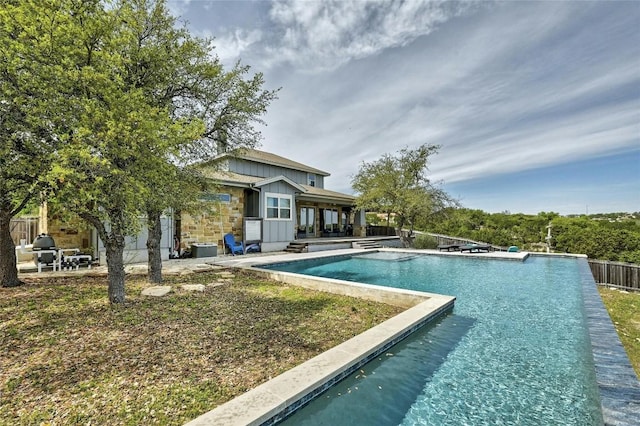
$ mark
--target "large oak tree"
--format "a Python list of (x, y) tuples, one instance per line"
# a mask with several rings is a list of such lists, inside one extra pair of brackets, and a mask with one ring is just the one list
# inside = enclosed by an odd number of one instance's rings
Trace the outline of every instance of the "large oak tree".
[(395, 215), (396, 234), (403, 237), (403, 229), (408, 226), (410, 237), (418, 219), (429, 215), (455, 202), (449, 195), (431, 182), (427, 175), (430, 157), (436, 153), (439, 147), (435, 145), (424, 144), (415, 149), (404, 148), (394, 155), (386, 153), (378, 160), (371, 162), (363, 162), (358, 172), (352, 179), (352, 186), (358, 195), (356, 200), (357, 208), (391, 215)]
[(175, 211), (204, 208), (196, 199), (206, 183), (197, 173), (198, 168), (188, 167), (195, 162), (212, 160), (217, 154), (255, 146), (261, 137), (254, 125), (262, 122), (261, 118), (270, 102), (275, 99), (277, 91), (263, 90), (264, 80), (261, 73), (250, 75), (250, 67), (238, 63), (229, 71), (225, 71), (218, 58), (212, 55), (214, 47), (211, 40), (193, 37), (183, 28), (178, 28), (176, 20), (168, 14), (163, 1), (138, 0), (131, 3), (129, 11), (134, 17), (131, 27), (131, 43), (127, 50), (126, 80), (133, 87), (141, 90), (152, 105), (166, 109), (173, 120), (198, 121), (202, 123), (202, 131), (198, 138), (187, 140), (178, 138), (168, 141), (170, 145), (169, 154), (157, 167), (140, 171), (153, 170), (146, 183), (149, 188), (145, 205), (148, 231), (148, 251), (149, 281), (156, 283), (162, 281), (160, 244), (162, 233), (160, 216), (169, 208)]
[(194, 161), (214, 157), (220, 147), (227, 149), (256, 144), (259, 134), (252, 128), (277, 92), (262, 90), (262, 74), (247, 78), (249, 68), (238, 64), (229, 72), (224, 72), (220, 63), (211, 53), (212, 42), (191, 37), (186, 30), (176, 28), (175, 21), (167, 12), (164, 1), (139, 0), (104, 2), (99, 0), (79, 1), (70, 0), (24, 1), (3, 0), (1, 36), (6, 60), (3, 64), (2, 109), (2, 184), (0, 188), (0, 261), (0, 272), (3, 285), (16, 285), (15, 249), (8, 233), (8, 220), (45, 188), (50, 189), (57, 202), (95, 227), (106, 249), (109, 278), (108, 294), (111, 303), (122, 303), (125, 299), (123, 254), (126, 236), (138, 232), (141, 216), (148, 215), (151, 234), (149, 249), (152, 280), (161, 279), (159, 251), (153, 244), (159, 242), (158, 218), (166, 207), (188, 205), (200, 188), (201, 181), (185, 165)]

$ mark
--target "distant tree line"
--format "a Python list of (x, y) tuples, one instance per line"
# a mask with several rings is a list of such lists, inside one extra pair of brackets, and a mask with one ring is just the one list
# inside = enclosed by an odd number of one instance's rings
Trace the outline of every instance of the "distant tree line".
[(547, 227), (551, 224), (551, 248), (553, 252), (562, 252), (586, 254), (589, 258), (625, 262), (640, 263), (640, 214), (618, 213), (565, 217), (553, 212), (541, 212), (536, 215), (501, 213), (487, 213), (483, 211), (464, 208), (446, 208), (418, 222), (416, 228), (423, 231), (465, 238), (505, 247), (515, 245), (525, 250), (536, 251), (546, 250)]

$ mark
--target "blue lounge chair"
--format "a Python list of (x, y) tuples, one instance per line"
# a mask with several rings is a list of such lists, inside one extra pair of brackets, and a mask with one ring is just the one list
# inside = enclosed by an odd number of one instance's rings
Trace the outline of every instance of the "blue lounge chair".
[(224, 236), (224, 243), (226, 247), (228, 247), (232, 255), (239, 254), (244, 254), (244, 244), (241, 242), (236, 242), (234, 238), (233, 234), (229, 233)]

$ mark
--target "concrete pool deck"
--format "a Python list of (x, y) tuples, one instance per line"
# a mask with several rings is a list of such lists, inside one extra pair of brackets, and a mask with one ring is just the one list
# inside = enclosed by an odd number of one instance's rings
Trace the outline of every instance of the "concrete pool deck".
[[(188, 426), (215, 425), (251, 425), (272, 424), (296, 409), (324, 390), (323, 386), (329, 386), (347, 375), (348, 364), (354, 365), (360, 359), (367, 359), (366, 353), (398, 339), (404, 321), (426, 323), (451, 308), (454, 297), (416, 292), (410, 292), (403, 296), (384, 290), (382, 295), (366, 284), (311, 277), (302, 277), (298, 274), (261, 270), (272, 278), (292, 284), (395, 304), (399, 306), (414, 306), (401, 314), (338, 346), (189, 422)], [(638, 425), (637, 420), (640, 416), (640, 384), (599, 295), (595, 283), (585, 259), (580, 272), (583, 288), (585, 308), (605, 425), (618, 425), (625, 426)], [(260, 271), (260, 265), (316, 258), (358, 254), (376, 251), (385, 251), (447, 256), (459, 256), (506, 260), (524, 261), (530, 254), (525, 252), (514, 253), (500, 252), (476, 253), (440, 252), (433, 250), (384, 249), (368, 250), (346, 249), (321, 252), (293, 254), (279, 254), (255, 257), (230, 257), (212, 259), (214, 265), (245, 268)], [(412, 327), (405, 327), (404, 333), (409, 333)], [(563, 254), (551, 254), (555, 257), (567, 256)], [(437, 299), (450, 297), (450, 301)], [(586, 257), (573, 254), (569, 257)]]
[(256, 266), (260, 264), (279, 263), (315, 258), (369, 253), (377, 251), (386, 252), (396, 252), (458, 257), (524, 261), (532, 253), (526, 252), (501, 252), (499, 251), (474, 253), (464, 252), (441, 252), (437, 250), (430, 250), (399, 248), (378, 248), (373, 250), (359, 249), (344, 249), (312, 252), (308, 253), (280, 253), (255, 257), (229, 256), (214, 258), (211, 263), (218, 265), (232, 267), (247, 267)]

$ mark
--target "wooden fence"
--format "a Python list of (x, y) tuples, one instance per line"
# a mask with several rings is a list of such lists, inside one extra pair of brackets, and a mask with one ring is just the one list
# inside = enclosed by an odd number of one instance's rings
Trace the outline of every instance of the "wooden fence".
[(596, 283), (623, 289), (635, 291), (640, 291), (640, 265), (626, 263), (588, 259), (588, 262)]
[(37, 235), (38, 229), (38, 224), (39, 220), (38, 217), (22, 217), (18, 218), (12, 218), (10, 222), (10, 231), (12, 239), (15, 245), (20, 245), (20, 241), (24, 239), (27, 244), (31, 244)]

